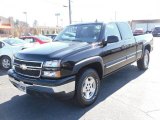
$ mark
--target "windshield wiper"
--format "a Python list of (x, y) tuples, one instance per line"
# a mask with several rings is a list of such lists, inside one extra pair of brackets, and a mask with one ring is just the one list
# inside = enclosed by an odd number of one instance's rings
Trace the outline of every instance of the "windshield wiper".
[(62, 39), (58, 40), (60, 39), (56, 40), (53, 41), (71, 41), (73, 40)]
[(73, 42), (71, 41), (78, 42), (85, 42), (85, 41), (74, 39), (76, 40), (70, 40), (64, 39), (66, 40), (53, 40), (56, 41), (68, 41)]
[(79, 40), (72, 40), (71, 41), (79, 42), (83, 42), (85, 41)]

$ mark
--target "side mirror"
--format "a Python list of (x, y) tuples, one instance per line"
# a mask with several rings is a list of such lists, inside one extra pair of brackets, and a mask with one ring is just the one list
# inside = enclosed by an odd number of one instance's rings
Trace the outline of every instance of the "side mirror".
[(116, 36), (108, 36), (107, 39), (107, 43), (114, 43), (119, 41), (119, 38)]
[(108, 39), (103, 42), (104, 46), (108, 44), (109, 43), (114, 43), (119, 41), (119, 38), (116, 36), (109, 36), (106, 38)]
[(0, 43), (0, 48), (3, 48), (4, 44), (2, 43)]

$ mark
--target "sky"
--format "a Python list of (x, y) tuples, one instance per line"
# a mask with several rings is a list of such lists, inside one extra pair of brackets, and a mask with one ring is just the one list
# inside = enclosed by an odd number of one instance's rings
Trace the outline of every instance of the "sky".
[[(158, 0), (71, 0), (72, 18), (73, 23), (78, 22), (92, 22), (96, 20), (101, 21), (114, 21), (115, 19), (118, 21), (125, 21), (139, 19), (160, 19), (160, 15), (159, 13), (160, 9), (159, 5), (160, 1)], [(68, 6), (68, 0), (0, 0), (0, 16), (8, 17), (10, 16), (14, 17), (14, 20), (18, 19), (22, 21), (26, 21), (26, 17), (24, 13), (22, 12), (27, 12), (27, 21), (32, 27), (34, 19), (35, 20), (37, 20), (39, 25), (42, 26), (52, 26), (50, 27), (56, 26), (57, 22), (57, 17), (56, 19), (55, 13), (60, 13), (60, 15), (58, 18), (58, 24), (62, 26), (68, 25), (69, 24), (68, 11), (68, 7), (62, 7), (65, 6), (63, 5)]]

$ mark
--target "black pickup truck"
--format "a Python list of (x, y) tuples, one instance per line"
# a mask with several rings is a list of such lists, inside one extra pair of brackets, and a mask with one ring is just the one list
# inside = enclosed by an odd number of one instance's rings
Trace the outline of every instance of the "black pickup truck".
[(88, 23), (69, 25), (56, 37), (54, 42), (41, 45), (39, 47), (27, 49), (17, 53), (14, 56), (13, 68), (8, 71), (9, 79), (14, 86), (28, 94), (37, 95), (52, 95), (61, 97), (66, 98), (74, 98), (80, 105), (85, 106), (91, 105), (96, 99), (98, 95), (101, 81), (104, 77), (120, 69), (127, 65), (137, 61), (137, 65), (140, 70), (144, 70), (148, 69), (149, 62), (150, 58), (150, 53), (153, 47), (153, 38), (150, 34), (138, 36), (134, 37), (130, 27), (127, 22), (117, 22), (103, 23), (98, 22), (94, 23)]

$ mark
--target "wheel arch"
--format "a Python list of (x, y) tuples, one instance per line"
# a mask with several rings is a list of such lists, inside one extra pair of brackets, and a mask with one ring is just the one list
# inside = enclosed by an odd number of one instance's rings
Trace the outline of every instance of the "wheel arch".
[(76, 64), (73, 70), (74, 74), (78, 74), (83, 70), (88, 68), (92, 68), (92, 69), (96, 70), (96, 71), (98, 74), (100, 79), (102, 79), (104, 71), (104, 69), (103, 65), (104, 67), (103, 60), (100, 56), (96, 56), (94, 57), (88, 58), (81, 61)]
[(149, 44), (145, 45), (144, 50), (147, 49), (150, 53), (151, 51), (151, 46), (152, 45)]
[(9, 60), (12, 60), (10, 56), (6, 55), (1, 55), (0, 58), (1, 60), (3, 57), (7, 57), (11, 59)]

